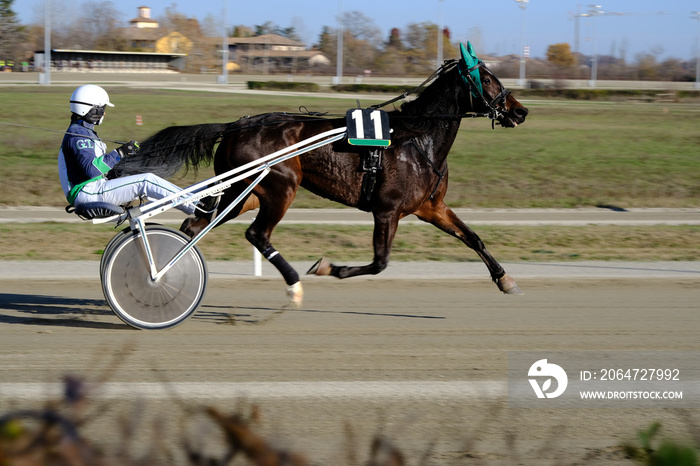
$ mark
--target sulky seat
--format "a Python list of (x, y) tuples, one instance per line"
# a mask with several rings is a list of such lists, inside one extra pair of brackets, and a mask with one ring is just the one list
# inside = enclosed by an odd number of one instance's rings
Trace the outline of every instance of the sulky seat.
[(104, 202), (91, 202), (89, 203), (80, 204), (76, 207), (70, 206), (66, 207), (66, 212), (70, 213), (74, 213), (85, 220), (89, 220), (109, 217), (125, 213), (124, 208), (118, 205)]

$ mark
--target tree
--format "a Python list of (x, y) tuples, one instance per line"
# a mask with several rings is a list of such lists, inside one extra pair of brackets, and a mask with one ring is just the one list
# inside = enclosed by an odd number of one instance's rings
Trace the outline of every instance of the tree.
[(657, 78), (658, 69), (657, 60), (656, 56), (651, 53), (640, 53), (636, 55), (637, 65), (637, 78), (644, 80), (652, 80)]
[(382, 43), (380, 30), (376, 25), (373, 20), (359, 11), (352, 11), (343, 13), (341, 20), (343, 27), (343, 52), (344, 66), (347, 71), (353, 73), (361, 73), (365, 70), (373, 70), (375, 60)]
[(118, 31), (121, 13), (116, 9), (114, 4), (110, 1), (105, 1), (101, 3), (95, 3), (93, 7), (87, 9), (83, 23), (89, 32), (96, 50), (110, 50), (115, 51), (127, 49), (127, 41)]
[[(221, 37), (222, 31), (222, 20), (209, 12), (202, 22), (201, 26), (202, 30), (202, 34), (208, 37)], [(230, 32), (228, 35), (230, 36)]]
[(235, 26), (230, 34), (230, 37), (252, 37), (256, 34), (255, 33), (250, 27), (243, 25), (239, 25)]
[(360, 40), (365, 42), (373, 47), (380, 47), (382, 42), (381, 33), (374, 20), (363, 13), (356, 10), (355, 11), (345, 12), (341, 20), (344, 30), (349, 33), (355, 39)]
[(254, 35), (257, 36), (270, 34), (274, 34), (277, 28), (277, 27), (272, 21), (268, 21), (263, 24), (254, 26), (255, 31)]
[(24, 59), (25, 57), (19, 55), (20, 46), (24, 41), (24, 33), (23, 29), (19, 24), (15, 13), (12, 9), (13, 0), (0, 0), (0, 60), (11, 60), (16, 62), (19, 59)]
[(165, 10), (165, 18), (159, 18), (163, 36), (168, 36), (170, 40), (159, 39), (157, 47), (162, 43), (163, 47), (167, 47), (170, 52), (188, 53), (185, 63), (185, 70), (189, 72), (200, 72), (204, 69), (210, 69), (221, 66), (221, 56), (217, 53), (218, 43), (215, 47), (211, 38), (203, 34), (199, 21), (193, 17), (189, 17), (179, 12), (174, 4)]
[[(433, 23), (428, 22), (424, 23), (419, 23), (409, 24), (405, 35), (406, 39), (405, 41), (407, 53), (408, 68), (407, 71), (412, 74), (424, 74), (434, 70), (436, 65), (438, 44), (438, 26)], [(443, 28), (442, 32), (443, 38), (443, 57), (448, 58), (456, 58), (460, 55), (457, 49), (450, 41), (449, 30)]]
[(270, 34), (274, 34), (294, 40), (298, 41), (300, 40), (296, 32), (296, 28), (292, 26), (286, 27), (281, 27), (270, 21), (268, 21), (261, 25), (255, 25), (254, 28), (255, 29), (254, 36), (257, 36)]
[(567, 68), (573, 66), (576, 62), (575, 56), (574, 56), (568, 43), (558, 43), (549, 46), (547, 50), (547, 60), (556, 66), (563, 68)]
[(323, 26), (320, 35), (319, 33), (318, 43), (314, 45), (316, 48), (328, 56), (330, 56), (329, 53), (333, 51), (334, 45), (333, 45), (336, 41), (336, 34), (334, 30), (327, 26)]

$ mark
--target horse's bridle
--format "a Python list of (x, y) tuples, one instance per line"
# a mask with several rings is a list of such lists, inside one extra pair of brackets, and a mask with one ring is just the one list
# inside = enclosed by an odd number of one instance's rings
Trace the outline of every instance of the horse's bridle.
[[(479, 60), (477, 64), (469, 68), (467, 68), (463, 60), (458, 60), (458, 68), (460, 75), (465, 83), (470, 94), (470, 100), (472, 96), (480, 98), (488, 109), (487, 117), (492, 120), (492, 126), (501, 118), (507, 113), (506, 104), (507, 97), (511, 92), (504, 87), (500, 80), (486, 67), (483, 61)], [(489, 100), (486, 95), (480, 83), (477, 83), (471, 73), (475, 70), (480, 68), (484, 68), (500, 87), (499, 93), (494, 97)]]

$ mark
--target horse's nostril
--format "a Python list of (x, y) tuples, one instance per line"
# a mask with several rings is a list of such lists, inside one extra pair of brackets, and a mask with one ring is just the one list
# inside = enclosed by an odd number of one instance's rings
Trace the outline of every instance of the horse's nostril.
[(529, 111), (526, 107), (516, 107), (513, 111), (514, 115), (519, 118), (524, 118), (528, 115)]

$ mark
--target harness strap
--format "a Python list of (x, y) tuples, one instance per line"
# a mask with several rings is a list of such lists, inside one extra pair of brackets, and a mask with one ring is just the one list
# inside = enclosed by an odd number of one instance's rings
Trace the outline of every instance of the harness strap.
[(446, 166), (441, 172), (438, 168), (421, 147), (417, 143), (415, 139), (411, 139), (410, 141), (417, 150), (422, 157), (426, 160), (431, 167), (433, 171), (438, 177), (438, 181), (429, 198), (432, 199), (437, 191), (445, 175), (446, 171)]
[(383, 149), (379, 149), (375, 148), (366, 150), (361, 152), (361, 164), (358, 171), (364, 173), (361, 186), (360, 197), (357, 207), (361, 210), (370, 212), (370, 202), (377, 186), (379, 172), (383, 169), (382, 160)]

